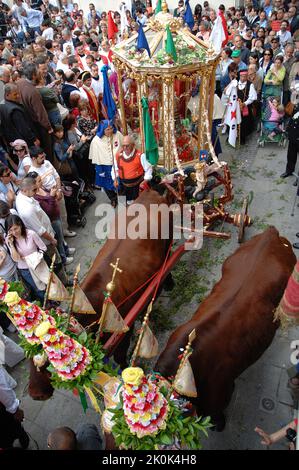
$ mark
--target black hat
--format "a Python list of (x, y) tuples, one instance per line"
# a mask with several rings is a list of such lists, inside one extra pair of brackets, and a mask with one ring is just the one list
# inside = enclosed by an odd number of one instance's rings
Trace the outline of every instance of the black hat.
[(92, 78), (91, 73), (87, 71), (82, 71), (84, 72), (81, 72), (78, 78), (82, 80), (83, 82), (88, 79)]

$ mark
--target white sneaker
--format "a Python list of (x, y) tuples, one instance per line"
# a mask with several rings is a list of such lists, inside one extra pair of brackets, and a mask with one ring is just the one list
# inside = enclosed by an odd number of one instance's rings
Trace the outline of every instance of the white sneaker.
[(64, 265), (68, 265), (72, 263), (74, 259), (73, 257), (67, 257), (65, 262)]
[(69, 255), (73, 255), (76, 251), (76, 248), (68, 248), (68, 253)]
[(78, 234), (76, 232), (68, 230), (65, 230), (63, 233), (64, 236), (67, 237), (74, 237)]

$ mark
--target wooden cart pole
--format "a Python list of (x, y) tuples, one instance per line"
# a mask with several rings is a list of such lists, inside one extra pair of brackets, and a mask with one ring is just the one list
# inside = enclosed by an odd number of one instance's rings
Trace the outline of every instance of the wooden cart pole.
[(141, 99), (143, 94), (142, 92), (142, 88), (141, 81), (138, 80), (137, 85), (138, 99), (139, 119), (139, 126), (141, 142), (141, 150), (143, 154), (145, 147), (144, 137), (143, 120), (143, 112), (142, 108)]
[(210, 131), (212, 128), (213, 115), (214, 105), (214, 99), (216, 80), (216, 70), (219, 62), (218, 58), (213, 67), (210, 68), (210, 88), (209, 103), (209, 107), (208, 114), (209, 112), (209, 117)]
[(124, 95), (123, 91), (122, 82), (121, 70), (118, 68), (116, 68), (117, 72), (118, 85), (119, 91), (119, 101), (121, 114), (121, 118), (123, 134), (126, 135), (127, 135), (127, 126), (125, 113), (124, 100)]

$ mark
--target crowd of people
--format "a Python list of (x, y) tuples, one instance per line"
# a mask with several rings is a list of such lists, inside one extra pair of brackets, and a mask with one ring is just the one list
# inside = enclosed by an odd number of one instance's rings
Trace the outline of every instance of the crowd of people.
[[(152, 166), (137, 148), (131, 135), (124, 136), (119, 118), (110, 121), (103, 100), (105, 66), (112, 95), (117, 104), (119, 95), (119, 85), (113, 65), (111, 47), (136, 33), (140, 27), (145, 26), (155, 12), (150, 0), (133, 2), (130, 10), (123, 1), (118, 12), (100, 11), (90, 2), (88, 12), (81, 10), (77, 3), (61, 0), (61, 5), (52, 4), (50, 0), (14, 0), (12, 8), (0, 0), (0, 277), (8, 281), (22, 280), (28, 291), (29, 298), (43, 302), (45, 290), (37, 278), (32, 267), (32, 259), (38, 252), (49, 265), (56, 254), (55, 271), (64, 284), (69, 284), (64, 267), (73, 262), (75, 250), (68, 245), (65, 238), (77, 236), (70, 225), (84, 225), (81, 209), (95, 189), (104, 189), (113, 207), (117, 205), (117, 193), (122, 190), (129, 204), (135, 200), (141, 188), (145, 188), (152, 177)], [(268, 138), (273, 141), (284, 132), (285, 126), (290, 128), (286, 170), (281, 176), (285, 178), (294, 173), (299, 149), (298, 123), (299, 69), (299, 19), (296, 0), (247, 0), (244, 7), (219, 7), (227, 22), (227, 38), (216, 73), (215, 93), (227, 104), (231, 82), (235, 81), (241, 113), (240, 143), (244, 144), (248, 135), (256, 129), (255, 125), (261, 118)], [(1, 391), (9, 379), (0, 371), (0, 416), (6, 419), (9, 427), (15, 422), (16, 437), (25, 449), (28, 445), (28, 438), (21, 425), (23, 415), (13, 391), (5, 394), (4, 402)], [(206, 2), (195, 6), (191, 33), (204, 41), (208, 41), (219, 13)], [(53, 434), (48, 445), (58, 449), (57, 438), (70, 439), (70, 446), (77, 446), (74, 431), (64, 428), (63, 432)], [(183, 0), (179, 0), (173, 14), (184, 19), (186, 6)], [(11, 328), (10, 322), (1, 318), (0, 322), (3, 328)], [(259, 429), (265, 443), (273, 442)]]

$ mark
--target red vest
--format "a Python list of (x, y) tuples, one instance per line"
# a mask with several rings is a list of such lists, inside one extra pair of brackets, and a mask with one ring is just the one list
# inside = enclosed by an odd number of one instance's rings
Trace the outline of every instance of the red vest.
[(144, 171), (143, 167), (141, 163), (141, 158), (142, 152), (136, 149), (133, 156), (126, 160), (123, 155), (123, 151), (121, 151), (116, 154), (116, 158), (117, 162), (119, 175), (120, 179), (124, 179), (128, 180), (133, 179), (144, 176)]

